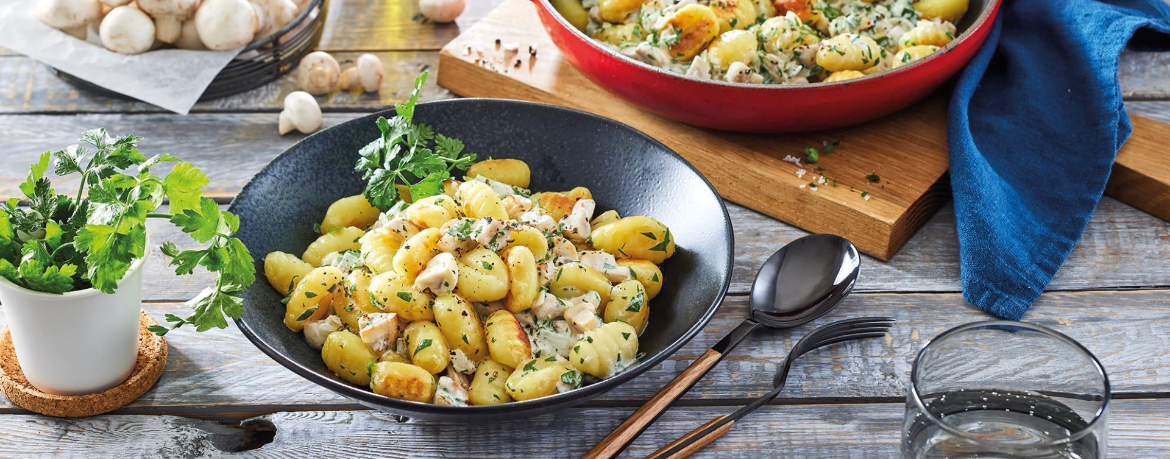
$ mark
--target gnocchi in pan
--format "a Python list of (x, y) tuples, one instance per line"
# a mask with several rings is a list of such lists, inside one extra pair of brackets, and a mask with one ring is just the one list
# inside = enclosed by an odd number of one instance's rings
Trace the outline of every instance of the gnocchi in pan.
[(843, 81), (893, 69), (924, 58), (955, 39), (956, 23), (967, 11), (969, 0), (771, 0), (554, 0), (551, 5), (571, 24), (596, 40), (626, 56), (654, 66), (697, 78), (759, 84), (794, 84)]
[[(329, 207), (319, 227), (322, 234), (299, 255), (272, 251), (264, 259), (264, 272), (273, 289), (285, 296), (285, 325), (319, 350), (326, 367), (342, 379), (390, 398), (455, 406), (490, 405), (549, 396), (615, 375), (637, 360), (639, 335), (650, 326), (650, 302), (662, 289), (664, 278), (658, 266), (676, 252), (675, 242), (669, 228), (650, 216), (621, 216), (615, 209), (598, 213), (590, 191), (582, 186), (565, 192), (529, 192), (531, 172), (526, 163), (512, 159), (492, 159), (472, 164), (463, 180), (444, 183), (446, 193), (399, 204), (381, 213), (360, 195), (340, 199)], [(637, 9), (637, 2), (624, 0), (608, 2), (611, 18)], [(730, 12), (715, 17), (739, 17)]]

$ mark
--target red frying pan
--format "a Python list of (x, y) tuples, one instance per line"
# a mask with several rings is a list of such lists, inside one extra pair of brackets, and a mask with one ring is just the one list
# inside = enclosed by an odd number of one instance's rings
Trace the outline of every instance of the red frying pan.
[(745, 132), (778, 133), (818, 130), (857, 124), (895, 112), (925, 97), (954, 75), (971, 59), (987, 37), (1002, 0), (971, 0), (968, 12), (958, 24), (959, 37), (938, 51), (923, 59), (887, 72), (841, 82), (798, 85), (757, 85), (698, 79), (660, 69), (627, 57), (604, 47), (571, 25), (545, 0), (532, 0), (536, 5), (541, 21), (554, 42), (569, 61), (592, 81), (628, 101), (654, 113), (689, 124), (716, 129)]

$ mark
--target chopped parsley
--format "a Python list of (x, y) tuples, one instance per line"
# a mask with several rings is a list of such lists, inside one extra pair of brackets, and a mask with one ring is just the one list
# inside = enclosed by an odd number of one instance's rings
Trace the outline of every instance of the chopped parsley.
[(807, 146), (803, 152), (807, 163), (812, 164), (819, 162), (819, 151), (815, 148), (811, 146)]
[(296, 321), (303, 321), (313, 316), (313, 315), (319, 308), (315, 306), (310, 308), (309, 308), (304, 311), (297, 317)]
[(879, 176), (874, 172), (870, 172), (872, 173), (868, 175), (864, 178), (868, 181), (873, 183), (877, 183), (881, 180)]
[(629, 302), (626, 307), (626, 311), (636, 313), (640, 312), (645, 302), (644, 292), (641, 288), (637, 288), (637, 293)]
[(650, 248), (649, 250), (654, 251), (666, 252), (669, 245), (671, 241), (671, 234), (669, 229), (667, 229), (664, 235), (664, 239), (658, 244)]
[(412, 355), (417, 355), (421, 351), (431, 346), (432, 344), (432, 339), (422, 339), (419, 343), (415, 348)]
[(582, 383), (582, 379), (581, 374), (574, 370), (568, 370), (560, 376), (560, 381), (574, 388), (580, 387)]
[(408, 302), (412, 301), (413, 296), (411, 292), (399, 291), (401, 292), (397, 292), (397, 297), (404, 301)]

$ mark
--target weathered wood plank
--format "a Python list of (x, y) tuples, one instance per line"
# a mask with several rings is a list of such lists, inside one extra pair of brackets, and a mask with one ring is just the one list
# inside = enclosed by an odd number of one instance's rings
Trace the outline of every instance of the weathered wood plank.
[[(769, 389), (772, 376), (793, 343), (816, 326), (841, 318), (864, 316), (891, 316), (899, 320), (887, 338), (833, 346), (804, 356), (793, 370), (782, 403), (814, 399), (895, 400), (905, 396), (912, 359), (925, 341), (952, 326), (990, 318), (965, 304), (958, 294), (856, 294), (847, 299), (836, 313), (793, 331), (759, 331), (734, 351), (684, 398), (685, 403), (708, 403), (761, 395)], [(235, 328), (198, 334), (185, 328), (167, 335), (171, 348), (168, 366), (157, 387), (130, 406), (159, 410), (204, 407), (214, 410), (257, 411), (269, 405), (352, 407), (353, 403), (295, 375), (256, 350)], [(1109, 371), (1115, 392), (1128, 394), (1149, 393), (1170, 393), (1170, 318), (1164, 313), (1170, 305), (1170, 290), (1048, 293), (1026, 319), (1064, 331), (1098, 354)], [(730, 297), (703, 333), (659, 366), (599, 399), (596, 404), (634, 403), (646, 400), (692, 361), (747, 317), (746, 296)], [(160, 319), (164, 313), (186, 314), (180, 303), (151, 303), (145, 309)]]
[[(0, 113), (166, 113), (162, 109), (142, 102), (113, 98), (77, 88), (57, 78), (45, 66), (22, 56), (0, 57)], [(380, 94), (353, 94), (342, 92), (318, 98), (322, 108), (328, 111), (371, 111), (402, 101), (409, 95), (414, 78), (423, 70), (432, 70), (432, 77), (423, 95), (424, 101), (453, 97), (448, 91), (434, 85), (438, 53), (432, 50), (414, 51), (381, 51), (372, 46), (373, 53), (383, 60), (386, 77)], [(1170, 52), (1126, 52), (1122, 57), (1119, 76), (1125, 97), (1131, 100), (1163, 100), (1170, 97), (1170, 73), (1163, 70), (1170, 65)], [(235, 111), (279, 111), (285, 94), (300, 89), (293, 76), (289, 75), (259, 88), (226, 98), (196, 104), (192, 111), (197, 113)], [(344, 66), (361, 52), (342, 49), (331, 52)]]
[[(27, 167), (44, 149), (59, 148), (74, 142), (82, 127), (104, 126), (117, 133), (133, 132), (148, 138), (142, 146), (149, 152), (168, 152), (182, 156), (205, 170), (212, 181), (207, 190), (212, 195), (229, 198), (278, 153), (292, 145), (300, 136), (276, 136), (274, 112), (245, 114), (213, 114), (182, 117), (163, 115), (108, 115), (32, 116), (0, 115), (0, 139), (7, 147), (7, 160), (0, 164), (0, 199), (19, 194), (16, 186), (27, 172)], [(1170, 271), (1170, 224), (1105, 197), (1079, 245), (1049, 288), (1053, 290), (1071, 290), (1168, 285), (1165, 273)], [(956, 291), (960, 290), (953, 208), (949, 205), (933, 217), (888, 264), (867, 257), (858, 289), (864, 291)], [(732, 292), (747, 293), (758, 265), (783, 244), (807, 233), (730, 203), (737, 245), (737, 264), (733, 278)], [(156, 268), (148, 264), (148, 285), (170, 285), (170, 290), (151, 291), (152, 299), (181, 300), (194, 294), (181, 283), (151, 284)], [(1170, 120), (1170, 102), (1131, 102), (1129, 108), (1143, 115), (1161, 112)], [(336, 124), (360, 115), (353, 113), (326, 114), (326, 124)], [(60, 181), (57, 185), (69, 190), (77, 185), (75, 181)], [(178, 237), (163, 224), (163, 238)]]
[[(58, 78), (45, 66), (24, 57), (0, 58), (0, 113), (68, 113), (91, 112), (130, 113), (166, 113), (161, 108), (131, 99), (107, 97), (97, 93), (78, 88)], [(425, 70), (430, 70), (432, 75), (422, 94), (423, 100), (434, 100), (452, 97), (449, 92), (435, 85), (434, 71), (437, 63), (437, 52), (396, 51), (392, 52), (373, 52), (383, 61), (385, 76), (380, 93), (353, 93), (340, 91), (317, 99), (324, 110), (375, 111), (409, 98), (415, 77)], [(252, 90), (232, 96), (196, 104), (193, 112), (256, 111), (278, 111), (282, 109), (284, 96), (301, 88), (292, 74)], [(345, 69), (362, 53), (354, 52), (335, 52), (334, 56)]]
[[(34, 451), (61, 457), (206, 457), (239, 456), (267, 458), (340, 456), (347, 457), (425, 458), (436, 457), (575, 457), (582, 454), (632, 411), (626, 408), (573, 409), (529, 419), (473, 425), (407, 421), (377, 411), (326, 411), (278, 412), (243, 421), (245, 427), (173, 416), (112, 415), (74, 420), (12, 414), (0, 416), (0, 427), (7, 435), (0, 445), (0, 456), (18, 456)], [(904, 405), (900, 403), (856, 405), (835, 404), (764, 407), (733, 426), (729, 433), (693, 457), (700, 458), (760, 457), (763, 452), (778, 457), (839, 458), (898, 457)], [(1164, 457), (1170, 454), (1170, 400), (1118, 400), (1111, 406), (1109, 448), (1112, 457)], [(679, 407), (669, 411), (625, 452), (632, 457), (641, 457), (712, 417), (729, 412), (727, 407)], [(269, 432), (271, 443), (258, 439), (257, 431)]]
[(421, 15), (417, 0), (397, 0), (391, 1), (369, 0), (330, 0), (329, 16), (318, 49), (333, 51), (438, 50), (497, 6), (503, 0), (467, 0), (465, 10), (454, 24), (433, 24)]

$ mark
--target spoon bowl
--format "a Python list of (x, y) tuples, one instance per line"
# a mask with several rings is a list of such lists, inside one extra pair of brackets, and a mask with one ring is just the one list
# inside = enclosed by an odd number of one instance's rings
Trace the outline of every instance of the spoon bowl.
[(825, 314), (837, 306), (851, 291), (859, 274), (860, 259), (856, 248), (845, 238), (829, 234), (814, 234), (797, 239), (781, 248), (767, 259), (758, 272), (751, 291), (749, 305), (751, 319), (770, 328), (790, 328), (805, 324)]

